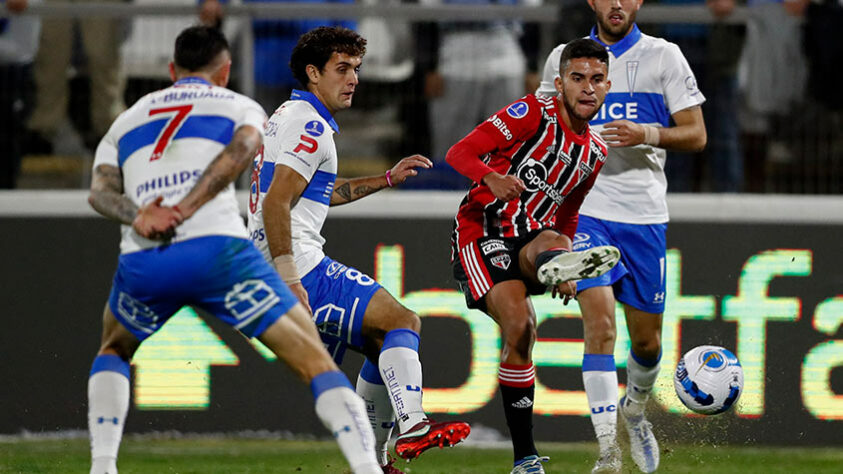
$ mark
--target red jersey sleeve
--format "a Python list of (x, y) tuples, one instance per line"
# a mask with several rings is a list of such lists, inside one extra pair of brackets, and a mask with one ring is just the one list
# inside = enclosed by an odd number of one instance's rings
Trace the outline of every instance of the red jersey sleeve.
[(530, 94), (500, 110), (478, 126), (470, 133), (451, 148), (446, 155), (446, 161), (460, 173), (479, 184), (483, 177), (493, 170), (483, 162), (482, 157), (496, 150), (504, 150), (532, 135), (540, 123), (541, 115), (541, 107), (534, 95)]

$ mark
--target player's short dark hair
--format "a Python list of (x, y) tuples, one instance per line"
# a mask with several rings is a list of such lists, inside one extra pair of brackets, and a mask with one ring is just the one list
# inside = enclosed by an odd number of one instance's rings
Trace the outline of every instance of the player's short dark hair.
[(213, 62), (221, 52), (230, 50), (229, 44), (223, 33), (219, 29), (205, 26), (192, 26), (182, 31), (176, 39), (174, 53), (174, 64), (180, 68), (191, 72), (200, 71)]
[(322, 27), (313, 29), (302, 35), (292, 52), (289, 66), (294, 76), (306, 90), (309, 80), (306, 71), (306, 66), (313, 65), (322, 71), (334, 52), (361, 57), (365, 55), (367, 40), (354, 31), (343, 27)]
[(589, 38), (580, 38), (567, 43), (561, 54), (559, 65), (559, 73), (562, 77), (564, 71), (567, 67), (570, 60), (578, 58), (592, 58), (597, 59), (605, 64), (608, 70), (609, 64), (609, 55), (606, 47), (595, 41)]

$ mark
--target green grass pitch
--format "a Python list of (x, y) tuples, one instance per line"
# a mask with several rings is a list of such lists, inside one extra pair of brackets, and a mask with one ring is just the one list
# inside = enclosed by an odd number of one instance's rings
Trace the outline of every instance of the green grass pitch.
[[(336, 445), (329, 441), (297, 441), (219, 437), (215, 438), (204, 437), (167, 439), (127, 436), (122, 445), (118, 467), (121, 474), (159, 473), (346, 473), (350, 472)], [(843, 473), (843, 448), (786, 448), (739, 446), (698, 446), (663, 443), (660, 473), (741, 473)], [(87, 439), (77, 437), (69, 439), (28, 439), (5, 437), (0, 440), (0, 473), (88, 473), (89, 455)], [(512, 452), (506, 447), (488, 448), (474, 445), (442, 450), (431, 450), (409, 464), (400, 461), (397, 465), (408, 474), (444, 473), (509, 473)], [(539, 443), (540, 453), (552, 458), (545, 466), (547, 473), (588, 473), (596, 455), (596, 445), (589, 443)], [(638, 472), (626, 452), (623, 473)]]

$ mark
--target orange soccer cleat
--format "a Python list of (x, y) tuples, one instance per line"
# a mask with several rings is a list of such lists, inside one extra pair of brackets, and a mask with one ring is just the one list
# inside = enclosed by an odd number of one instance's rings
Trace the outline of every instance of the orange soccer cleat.
[(405, 459), (413, 459), (429, 448), (437, 446), (441, 448), (456, 445), (470, 434), (470, 426), (464, 422), (437, 422), (427, 419), (418, 423), (406, 432), (398, 436), (395, 446), (396, 455)]

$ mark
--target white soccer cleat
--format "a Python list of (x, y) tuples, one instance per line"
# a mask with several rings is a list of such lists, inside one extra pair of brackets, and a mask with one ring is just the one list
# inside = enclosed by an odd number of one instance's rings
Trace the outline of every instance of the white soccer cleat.
[(543, 456), (532, 455), (524, 458), (512, 469), (511, 474), (546, 474), (541, 464), (541, 463), (549, 461), (549, 457)]
[(593, 474), (598, 474), (621, 473), (622, 461), (621, 451), (616, 442), (610, 445), (607, 449), (601, 451), (600, 455), (591, 472)]
[(646, 420), (643, 409), (640, 415), (632, 415), (628, 414), (625, 408), (627, 404), (626, 395), (620, 401), (620, 412), (625, 421), (625, 425), (630, 439), (630, 453), (633, 460), (638, 467), (642, 472), (649, 473), (655, 472), (659, 466), (660, 456), (658, 443), (652, 431), (652, 424)]
[(566, 281), (579, 280), (597, 277), (606, 273), (614, 267), (620, 260), (620, 252), (615, 246), (600, 246), (581, 251), (563, 252), (549, 260), (538, 268), (537, 275), (538, 281), (547, 286), (555, 286)]

